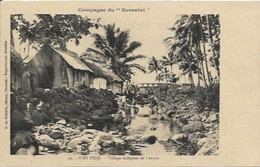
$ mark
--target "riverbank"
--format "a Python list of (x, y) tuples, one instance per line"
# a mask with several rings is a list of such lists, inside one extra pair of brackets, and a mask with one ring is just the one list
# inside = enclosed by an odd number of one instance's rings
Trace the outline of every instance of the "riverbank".
[(201, 88), (179, 87), (177, 84), (175, 87), (169, 88), (145, 89), (149, 96), (153, 96), (157, 97), (159, 108), (159, 112), (163, 119), (171, 117), (172, 119), (171, 123), (170, 128), (175, 129), (175, 134), (170, 138), (174, 140), (182, 142), (184, 141), (188, 141), (197, 145), (198, 149), (197, 155), (218, 155), (219, 135), (219, 85), (217, 84), (207, 88)]
[[(114, 94), (106, 90), (84, 89), (79, 90), (62, 88), (56, 89), (38, 89), (35, 93), (31, 94), (27, 92), (15, 92), (12, 95), (12, 110), (11, 114), (12, 120), (12, 141), (17, 143), (24, 138), (32, 135), (37, 141), (40, 155), (51, 154), (79, 154), (86, 155), (90, 154), (97, 155), (149, 155), (155, 150), (162, 155), (218, 155), (219, 115), (215, 103), (209, 103), (213, 97), (207, 93), (213, 90), (199, 89), (192, 89), (185, 87), (177, 87), (168, 89), (153, 89), (153, 91), (148, 92), (148, 96), (156, 96), (159, 107), (157, 112), (151, 115), (150, 108), (146, 105), (136, 105), (137, 112), (131, 113), (131, 120), (126, 125), (124, 117), (115, 117), (118, 112), (118, 105)], [(14, 155), (23, 145), (11, 146)], [(22, 126), (19, 125), (25, 122)]]

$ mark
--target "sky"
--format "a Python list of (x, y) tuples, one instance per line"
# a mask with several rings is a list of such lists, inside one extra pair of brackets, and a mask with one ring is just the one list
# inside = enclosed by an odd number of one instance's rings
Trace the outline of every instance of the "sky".
[[(164, 39), (169, 36), (172, 36), (173, 34), (169, 29), (179, 17), (178, 13), (170, 12), (162, 12), (158, 10), (152, 12), (151, 9), (146, 9), (146, 12), (140, 13), (116, 13), (109, 14), (105, 13), (99, 14), (95, 13), (87, 14), (83, 13), (82, 16), (87, 16), (92, 19), (96, 19), (101, 18), (100, 23), (101, 25), (111, 24), (115, 23), (118, 28), (119, 26), (121, 30), (130, 30), (130, 41), (138, 41), (142, 43), (142, 46), (136, 50), (133, 54), (144, 54), (147, 58), (142, 60), (138, 60), (138, 63), (144, 66), (148, 70), (148, 65), (149, 59), (153, 56), (157, 58), (161, 58), (161, 56), (166, 56), (168, 50), (166, 46), (163, 42)], [(91, 36), (87, 36), (80, 39), (80, 43), (77, 47), (74, 42), (67, 43), (67, 48), (75, 52), (80, 55), (89, 47), (93, 47), (93, 39)], [(158, 82), (154, 80), (156, 76), (154, 72), (152, 73), (143, 73), (135, 69), (135, 76), (132, 76), (132, 83), (151, 83)], [(103, 34), (104, 32), (102, 28), (97, 29), (93, 29), (89, 29), (91, 33), (98, 33)], [(173, 68), (174, 73), (178, 76), (181, 72), (178, 70), (178, 66), (176, 64)], [(18, 34), (14, 33), (15, 43), (16, 46), (20, 46), (18, 40)], [(36, 17), (33, 15), (23, 15), (28, 20), (32, 20)], [(180, 83), (188, 82), (187, 77), (182, 76), (180, 79)], [(30, 56), (34, 56), (37, 50), (31, 49), (30, 52)], [(26, 51), (26, 43), (21, 48), (21, 52)], [(196, 83), (197, 82), (196, 77), (194, 77)]]

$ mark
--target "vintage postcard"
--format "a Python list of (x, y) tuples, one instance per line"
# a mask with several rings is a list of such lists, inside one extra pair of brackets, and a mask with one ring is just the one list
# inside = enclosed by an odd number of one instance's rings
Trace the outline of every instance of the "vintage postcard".
[(260, 114), (259, 110), (260, 82), (260, 3), (255, 2), (97, 2), (1, 2), (1, 87), (0, 166), (156, 166), (260, 166)]

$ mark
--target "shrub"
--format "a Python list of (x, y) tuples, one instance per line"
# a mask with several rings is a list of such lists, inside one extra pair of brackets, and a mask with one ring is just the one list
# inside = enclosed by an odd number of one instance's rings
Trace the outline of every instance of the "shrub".
[(219, 111), (219, 83), (215, 83), (213, 84), (207, 88), (196, 88), (197, 90), (196, 99), (197, 107), (198, 107), (200, 111), (202, 111), (206, 108), (209, 108), (207, 109), (212, 110)]
[(214, 110), (219, 111), (219, 99), (220, 101), (219, 96), (219, 83), (217, 83), (212, 85), (208, 88), (207, 93), (207, 99), (206, 104), (207, 104), (206, 108), (207, 106), (210, 110)]

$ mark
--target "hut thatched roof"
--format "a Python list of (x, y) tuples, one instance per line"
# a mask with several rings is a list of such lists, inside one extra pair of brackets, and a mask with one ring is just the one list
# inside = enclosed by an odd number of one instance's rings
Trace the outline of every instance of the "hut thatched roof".
[(107, 74), (106, 76), (105, 72), (101, 69), (102, 68), (93, 63), (88, 62), (84, 60), (83, 60), (87, 67), (88, 66), (91, 70), (92, 68), (93, 73), (94, 71), (94, 76), (97, 77), (103, 78), (107, 79)]
[(123, 82), (123, 79), (121, 78), (117, 75), (111, 70), (107, 69), (103, 69), (106, 75), (108, 75), (111, 79), (112, 81)]
[(83, 60), (84, 63), (94, 71), (94, 75), (95, 77), (99, 77), (107, 79), (109, 81), (123, 82), (123, 81), (120, 77), (110, 70), (105, 68), (103, 68), (95, 64), (85, 60)]
[(67, 51), (61, 49), (57, 49), (52, 47), (52, 49), (60, 55), (61, 55), (62, 58), (71, 66), (75, 69), (86, 71), (93, 72), (91, 73), (95, 72), (87, 66), (87, 65), (82, 62), (76, 53), (69, 50), (65, 50)]

